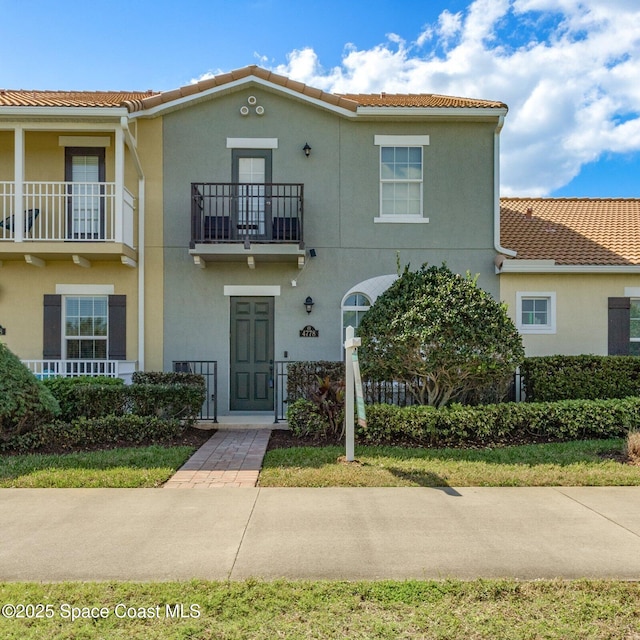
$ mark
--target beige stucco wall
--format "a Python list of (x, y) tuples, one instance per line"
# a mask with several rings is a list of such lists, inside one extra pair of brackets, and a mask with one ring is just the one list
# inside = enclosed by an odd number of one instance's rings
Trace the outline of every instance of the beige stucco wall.
[(163, 236), (163, 190), (162, 186), (163, 174), (162, 118), (137, 121), (136, 130), (139, 156), (145, 172), (145, 343), (145, 369), (161, 371), (163, 367), (163, 319), (164, 315)]
[(0, 338), (8, 347), (22, 359), (43, 359), (43, 295), (56, 293), (56, 284), (107, 284), (114, 285), (114, 293), (127, 295), (127, 360), (137, 361), (137, 271), (116, 262), (92, 263), (92, 268), (86, 269), (73, 264), (69, 262), (51, 261), (43, 268), (31, 266), (22, 261), (4, 261), (0, 270), (0, 323), (6, 330), (6, 335)]
[(562, 354), (572, 355), (585, 354), (607, 355), (608, 342), (608, 298), (625, 296), (625, 287), (640, 287), (640, 275), (629, 274), (500, 274), (500, 297), (508, 306), (510, 318), (516, 321), (516, 292), (556, 292), (556, 334), (523, 334), (523, 341), (527, 356)]

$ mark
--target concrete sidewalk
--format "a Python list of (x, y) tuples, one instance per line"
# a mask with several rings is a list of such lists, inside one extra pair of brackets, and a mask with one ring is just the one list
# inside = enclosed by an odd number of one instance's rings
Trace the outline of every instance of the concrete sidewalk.
[(334, 488), (330, 489), (227, 488), (205, 491), (171, 491), (147, 489), (2, 489), (0, 497), (0, 581), (125, 580), (243, 579), (247, 577), (305, 579), (404, 579), (506, 577), (523, 579), (596, 577), (640, 580), (640, 487), (595, 488)]

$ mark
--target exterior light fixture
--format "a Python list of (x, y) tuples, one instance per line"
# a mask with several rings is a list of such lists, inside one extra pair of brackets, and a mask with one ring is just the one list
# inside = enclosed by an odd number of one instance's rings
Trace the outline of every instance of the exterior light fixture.
[(307, 312), (309, 314), (311, 313), (314, 303), (313, 299), (309, 296), (308, 295), (304, 302), (304, 305)]
[(250, 250), (251, 248), (251, 246), (250, 241), (248, 237), (245, 237), (243, 246), (245, 250)]
[(0, 324), (0, 336), (2, 336), (6, 335), (6, 329), (2, 326)]
[(303, 148), (303, 151), (306, 157), (309, 157), (311, 152), (311, 146), (306, 142)]

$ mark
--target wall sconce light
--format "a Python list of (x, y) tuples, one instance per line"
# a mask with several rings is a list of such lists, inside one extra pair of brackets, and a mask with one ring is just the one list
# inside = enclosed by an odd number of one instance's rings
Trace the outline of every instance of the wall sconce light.
[(303, 151), (306, 157), (309, 157), (311, 152), (311, 146), (306, 142), (303, 148)]
[(2, 336), (6, 335), (6, 328), (1, 325), (0, 326), (0, 336)]
[(251, 248), (251, 246), (250, 241), (248, 237), (245, 237), (243, 245), (245, 250), (250, 250)]
[(311, 313), (314, 303), (313, 299), (309, 296), (308, 295), (304, 302), (304, 305), (307, 312), (309, 314)]

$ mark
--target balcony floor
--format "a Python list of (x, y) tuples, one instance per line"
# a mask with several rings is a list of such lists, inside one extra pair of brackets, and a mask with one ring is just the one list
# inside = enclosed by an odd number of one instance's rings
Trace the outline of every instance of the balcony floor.
[(18, 260), (23, 261), (25, 255), (30, 255), (45, 261), (58, 261), (71, 260), (71, 256), (76, 255), (90, 261), (120, 261), (123, 257), (137, 262), (137, 250), (123, 243), (110, 242), (44, 241), (32, 241), (28, 240), (23, 242), (5, 241), (0, 242), (0, 260)]
[(284, 262), (297, 263), (300, 268), (304, 265), (305, 255), (305, 250), (300, 248), (299, 242), (291, 243), (264, 244), (252, 243), (250, 249), (245, 249), (243, 244), (225, 243), (213, 244), (195, 244), (195, 248), (188, 250), (196, 262), (247, 262), (251, 257), (255, 264), (266, 262)]

